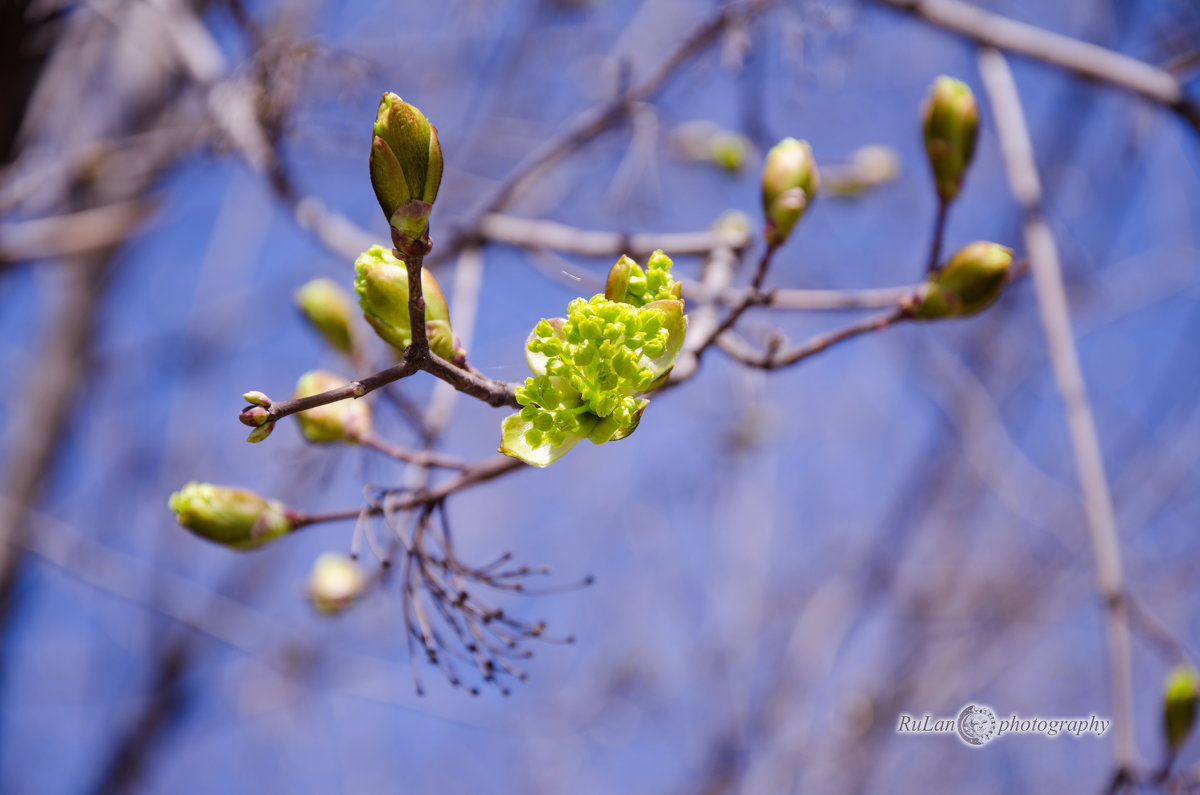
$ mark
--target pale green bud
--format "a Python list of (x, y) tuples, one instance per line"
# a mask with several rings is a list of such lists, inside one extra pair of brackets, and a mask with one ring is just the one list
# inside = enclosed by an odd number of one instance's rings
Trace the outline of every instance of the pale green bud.
[(979, 127), (979, 116), (977, 102), (969, 87), (961, 81), (941, 75), (935, 81), (926, 100), (922, 113), (924, 142), (935, 181), (936, 190), (942, 201), (949, 202), (957, 196), (975, 151)]
[(352, 606), (365, 590), (368, 580), (358, 565), (348, 557), (334, 553), (324, 553), (316, 559), (308, 583), (308, 593), (313, 605), (319, 612), (332, 615), (340, 613)]
[(881, 145), (868, 145), (859, 148), (852, 152), (847, 164), (826, 169), (824, 184), (826, 193), (844, 197), (856, 197), (871, 189), (876, 188), (893, 181), (900, 175), (901, 163), (898, 154), (889, 147)]
[(429, 215), (440, 185), (443, 168), (443, 159), (436, 129), (419, 110), (392, 93), (385, 93), (380, 102), (374, 127), (370, 164), (371, 181), (379, 203), (392, 228), (397, 247), (401, 247), (401, 240), (418, 241), (426, 235)]
[(336, 282), (327, 278), (318, 278), (307, 283), (297, 290), (294, 296), (295, 303), (305, 318), (332, 347), (348, 355), (353, 349), (352, 312), (352, 299)]
[[(356, 270), (355, 288), (365, 318), (381, 338), (401, 351), (407, 348), (412, 340), (408, 305), (409, 295), (406, 265), (389, 251), (377, 245), (360, 255), (355, 264)], [(457, 346), (449, 321), (449, 311), (444, 297), (433, 275), (427, 269), (422, 269), (422, 291), (426, 306), (426, 327), (431, 349), (437, 355), (448, 360), (459, 360), (465, 355)]]
[[(254, 406), (270, 409), (271, 404), (271, 399), (261, 391), (253, 390), (243, 394), (243, 399), (248, 403)], [(261, 423), (255, 423), (256, 425)]]
[[(299, 412), (296, 416), (301, 430), (308, 441), (316, 443), (330, 443), (337, 442), (356, 443), (370, 430), (371, 418), (369, 403), (359, 399), (346, 399)], [(326, 392), (347, 384), (348, 380), (330, 372), (317, 370), (305, 373), (298, 381), (293, 398), (308, 397)]]
[(788, 137), (782, 140), (768, 152), (762, 176), (762, 202), (766, 225), (765, 234), (768, 242), (774, 245), (780, 245), (788, 239), (792, 230), (816, 195), (819, 188), (819, 173), (809, 143)]
[(963, 247), (941, 268), (930, 274), (910, 307), (911, 315), (919, 319), (932, 319), (976, 314), (994, 302), (1006, 284), (1012, 260), (1012, 249), (994, 243), (979, 241)]
[(727, 131), (721, 131), (712, 137), (709, 143), (709, 158), (711, 162), (723, 169), (732, 172), (739, 171), (743, 166), (750, 151), (750, 143), (744, 135)]
[(239, 415), (239, 421), (248, 426), (256, 428), (262, 426), (267, 423), (270, 418), (270, 413), (269, 409), (259, 404), (255, 404), (247, 407), (242, 410)]
[(1172, 754), (1177, 753), (1188, 737), (1194, 725), (1197, 711), (1198, 691), (1200, 687), (1200, 678), (1195, 670), (1187, 666), (1179, 666), (1170, 673), (1166, 682), (1163, 711), (1163, 723), (1168, 748)]
[(276, 424), (273, 422), (267, 422), (254, 428), (247, 437), (247, 442), (252, 443), (258, 443), (266, 439), (272, 432)]
[(169, 506), (174, 513), (179, 524), (201, 538), (233, 549), (246, 550), (259, 547), (293, 530), (292, 513), (280, 502), (266, 499), (248, 490), (205, 483), (190, 482), (170, 497)]

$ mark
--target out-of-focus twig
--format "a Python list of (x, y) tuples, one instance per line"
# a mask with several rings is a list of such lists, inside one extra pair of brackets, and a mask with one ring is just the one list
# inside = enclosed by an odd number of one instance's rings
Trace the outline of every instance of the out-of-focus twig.
[(1079, 75), (1131, 91), (1177, 112), (1200, 134), (1200, 106), (1188, 99), (1179, 80), (1169, 72), (1112, 50), (998, 15), (958, 0), (878, 0), (885, 5), (908, 12), (928, 22), (956, 32), (987, 46), (1031, 57), (1066, 69)]
[(11, 262), (72, 256), (117, 245), (126, 241), (155, 209), (155, 202), (135, 199), (56, 216), (0, 224), (0, 262)]
[(994, 115), (1011, 189), (1025, 213), (1024, 234), (1043, 326), (1047, 338), (1050, 360), (1066, 414), (1096, 569), (1097, 587), (1103, 600), (1110, 656), (1114, 743), (1114, 788), (1131, 779), (1137, 761), (1133, 730), (1132, 658), (1128, 609), (1118, 533), (1102, 453), (1071, 328), (1069, 309), (1055, 240), (1041, 209), (1041, 186), (1019, 94), (1004, 56), (992, 48), (980, 52), (979, 65), (985, 88)]

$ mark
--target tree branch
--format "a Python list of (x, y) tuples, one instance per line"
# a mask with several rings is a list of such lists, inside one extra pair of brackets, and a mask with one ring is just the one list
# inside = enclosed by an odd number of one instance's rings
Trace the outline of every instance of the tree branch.
[(957, 0), (877, 0), (885, 5), (914, 15), (928, 22), (968, 37), (983, 45), (1034, 58), (1065, 69), (1086, 78), (1100, 81), (1138, 94), (1178, 113), (1200, 134), (1200, 107), (1187, 98), (1180, 81), (1171, 73), (1130, 57), (1099, 46), (998, 15)]
[(979, 54), (979, 67), (996, 123), (1011, 190), (1025, 213), (1024, 235), (1033, 274), (1040, 313), (1049, 349), (1050, 361), (1065, 410), (1096, 569), (1096, 584), (1103, 601), (1110, 656), (1115, 772), (1114, 783), (1128, 779), (1137, 761), (1133, 730), (1132, 665), (1129, 618), (1118, 533), (1100, 445), (1071, 328), (1068, 304), (1055, 239), (1042, 213), (1040, 181), (1018, 91), (1004, 56), (990, 48)]

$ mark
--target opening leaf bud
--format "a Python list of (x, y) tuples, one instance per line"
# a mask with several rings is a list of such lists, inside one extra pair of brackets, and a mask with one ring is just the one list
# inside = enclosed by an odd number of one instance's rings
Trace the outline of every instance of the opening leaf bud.
[(789, 137), (782, 140), (768, 152), (762, 176), (762, 202), (766, 225), (765, 235), (768, 243), (781, 246), (788, 238), (792, 230), (816, 195), (819, 188), (819, 174), (809, 144)]
[[(405, 263), (377, 244), (361, 255), (355, 263), (356, 271), (355, 288), (365, 318), (380, 337), (399, 350), (407, 349), (412, 340), (408, 303), (409, 298), (407, 269)], [(447, 303), (434, 277), (428, 270), (422, 269), (422, 290), (426, 308), (425, 315), (431, 350), (440, 357), (449, 360), (461, 359), (466, 354), (458, 348), (450, 324)]]
[[(343, 442), (356, 444), (371, 427), (370, 405), (361, 399), (346, 399), (299, 412), (296, 416), (301, 430), (307, 440), (314, 443), (326, 443)], [(328, 371), (317, 370), (305, 373), (298, 381), (293, 398), (309, 397), (346, 385), (348, 380)]]
[(417, 108), (405, 102), (398, 95), (388, 92), (382, 96), (374, 126), (370, 163), (371, 181), (378, 201), (393, 230), (393, 238), (399, 248), (402, 240), (416, 241), (426, 237), (428, 218), (440, 184), (443, 168), (443, 159), (436, 129)]
[(941, 75), (935, 81), (925, 102), (922, 113), (924, 142), (933, 174), (938, 195), (943, 202), (950, 202), (957, 196), (975, 151), (979, 127), (978, 104), (969, 87), (960, 80)]
[(316, 559), (308, 583), (308, 593), (313, 605), (319, 612), (331, 615), (341, 613), (353, 605), (365, 590), (367, 579), (364, 573), (354, 561), (344, 555), (333, 553), (324, 553)]
[(291, 531), (294, 525), (289, 511), (281, 502), (266, 499), (249, 490), (206, 483), (191, 482), (170, 496), (169, 505), (179, 524), (201, 538), (233, 549), (246, 550), (257, 548)]
[(295, 303), (305, 318), (332, 347), (344, 353), (350, 354), (353, 346), (352, 313), (352, 299), (333, 279), (319, 278), (305, 284), (297, 290), (294, 296)]
[(910, 307), (911, 316), (921, 319), (933, 319), (957, 316), (968, 316), (980, 312), (996, 300), (1005, 286), (1012, 261), (1012, 249), (994, 243), (977, 241), (962, 248), (941, 268), (931, 273)]

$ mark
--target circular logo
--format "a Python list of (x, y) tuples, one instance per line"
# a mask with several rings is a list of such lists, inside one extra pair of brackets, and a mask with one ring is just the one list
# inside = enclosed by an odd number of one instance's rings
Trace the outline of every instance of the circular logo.
[(989, 708), (985, 706), (969, 704), (961, 710), (957, 720), (957, 729), (960, 739), (966, 744), (977, 747), (982, 746), (995, 737), (997, 729), (997, 719), (995, 713)]

